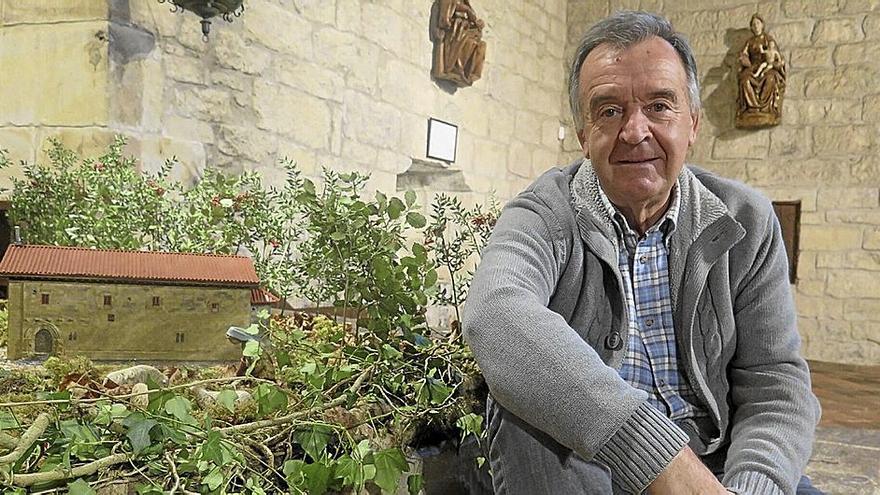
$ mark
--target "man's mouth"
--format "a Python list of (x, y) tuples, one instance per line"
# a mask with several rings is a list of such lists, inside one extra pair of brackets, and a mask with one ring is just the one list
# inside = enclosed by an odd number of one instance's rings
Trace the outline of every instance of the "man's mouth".
[(658, 159), (660, 157), (627, 157), (629, 158), (614, 160), (614, 163), (622, 165), (632, 165), (645, 164), (653, 161)]

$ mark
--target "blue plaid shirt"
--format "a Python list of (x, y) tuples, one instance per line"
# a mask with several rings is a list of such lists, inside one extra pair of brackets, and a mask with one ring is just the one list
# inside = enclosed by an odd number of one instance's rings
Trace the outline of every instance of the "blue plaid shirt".
[(624, 287), (629, 326), (627, 351), (619, 373), (631, 385), (648, 393), (651, 405), (674, 421), (708, 416), (678, 364), (668, 266), (668, 238), (674, 229), (681, 201), (677, 185), (672, 190), (673, 197), (666, 214), (640, 238), (599, 187), (602, 203), (613, 220), (617, 231), (618, 261)]

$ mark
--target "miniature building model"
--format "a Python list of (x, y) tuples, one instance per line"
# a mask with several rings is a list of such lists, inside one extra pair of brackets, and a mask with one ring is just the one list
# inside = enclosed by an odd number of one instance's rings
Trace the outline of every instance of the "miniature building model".
[(9, 278), (9, 333), (8, 358), (13, 359), (51, 354), (84, 355), (95, 360), (186, 360), (203, 361), (234, 360), (240, 357), (240, 348), (227, 342), (224, 331), (231, 325), (246, 326), (250, 323), (252, 299), (257, 294), (265, 304), (272, 296), (259, 289), (259, 280), (250, 258), (238, 256), (108, 250), (34, 245), (11, 245), (0, 264), (0, 275)]

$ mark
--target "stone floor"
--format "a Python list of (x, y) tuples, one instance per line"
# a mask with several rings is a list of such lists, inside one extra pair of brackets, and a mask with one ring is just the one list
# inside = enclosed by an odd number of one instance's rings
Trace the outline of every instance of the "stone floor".
[(856, 366), (818, 362), (810, 362), (814, 391), (822, 404), (823, 412), (812, 456), (807, 472), (815, 485), (830, 495), (880, 495), (880, 366)]

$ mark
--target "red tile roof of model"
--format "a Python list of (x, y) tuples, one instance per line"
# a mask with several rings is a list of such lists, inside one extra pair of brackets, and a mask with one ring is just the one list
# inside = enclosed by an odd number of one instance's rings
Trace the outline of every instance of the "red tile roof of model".
[(278, 303), (280, 300), (280, 298), (271, 292), (263, 288), (252, 288), (251, 291), (251, 305), (270, 305)]
[(12, 244), (8, 249), (0, 265), (0, 276), (11, 278), (32, 278), (104, 280), (148, 283), (189, 284), (255, 287), (260, 282), (251, 259), (243, 256), (141, 251), (131, 251), (36, 245), (18, 245)]

